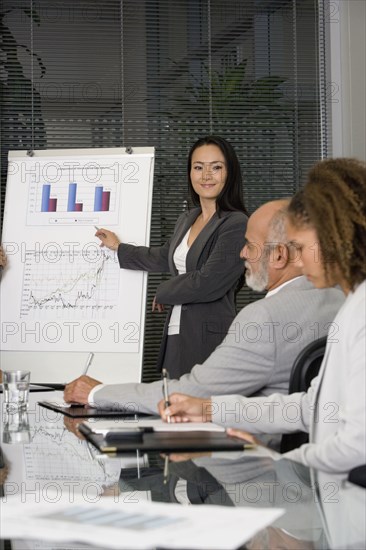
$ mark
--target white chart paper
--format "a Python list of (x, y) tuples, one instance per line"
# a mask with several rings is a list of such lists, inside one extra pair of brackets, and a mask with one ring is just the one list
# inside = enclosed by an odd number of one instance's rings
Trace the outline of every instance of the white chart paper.
[[(73, 503), (62, 501), (56, 502), (52, 505), (40, 503), (36, 505), (32, 502), (19, 504), (18, 500), (9, 498), (2, 506), (2, 537), (7, 538), (30, 538), (39, 539), (41, 533), (43, 540), (64, 541), (76, 541), (92, 544), (99, 548), (132, 549), (175, 548), (215, 550), (233, 550), (246, 542), (257, 532), (273, 522), (284, 513), (281, 509), (229, 508), (218, 506), (185, 506), (141, 501), (130, 504), (109, 499), (102, 499), (96, 503), (89, 503), (79, 498), (75, 499)], [(23, 519), (19, 523), (19, 513)]]
[(8, 177), (2, 241), (8, 258), (8, 265), (3, 274), (1, 288), (1, 346), (3, 350), (51, 351), (141, 353), (146, 293), (146, 274), (139, 271), (121, 270), (115, 253), (100, 247), (100, 240), (95, 237), (96, 227), (103, 227), (116, 233), (121, 241), (141, 245), (149, 245), (153, 166), (153, 152), (141, 154), (122, 154), (122, 150), (114, 150), (114, 154), (95, 149), (82, 152), (77, 150), (48, 152), (37, 151), (33, 158), (13, 152), (9, 157)]

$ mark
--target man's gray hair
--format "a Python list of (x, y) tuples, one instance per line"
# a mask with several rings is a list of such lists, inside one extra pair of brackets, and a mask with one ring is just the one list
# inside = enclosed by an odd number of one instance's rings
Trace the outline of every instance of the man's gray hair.
[(278, 210), (272, 217), (269, 225), (266, 243), (267, 246), (275, 246), (279, 244), (287, 244), (287, 237), (285, 227), (285, 223), (287, 215), (287, 206)]

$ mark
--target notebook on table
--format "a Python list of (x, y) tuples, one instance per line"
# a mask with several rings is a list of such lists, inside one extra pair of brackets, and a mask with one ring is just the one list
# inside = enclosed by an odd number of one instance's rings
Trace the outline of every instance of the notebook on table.
[(93, 423), (83, 422), (77, 427), (81, 434), (101, 452), (109, 454), (118, 454), (138, 450), (146, 452), (150, 451), (175, 452), (234, 451), (242, 451), (245, 446), (242, 440), (228, 436), (224, 428), (211, 423), (170, 424), (163, 422), (159, 418), (147, 419), (142, 418), (128, 423), (117, 423), (99, 422)]

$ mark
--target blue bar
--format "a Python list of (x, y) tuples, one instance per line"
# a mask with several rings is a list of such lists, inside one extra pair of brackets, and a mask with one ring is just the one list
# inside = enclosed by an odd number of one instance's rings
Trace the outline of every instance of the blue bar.
[(77, 184), (75, 183), (70, 183), (69, 186), (68, 200), (67, 211), (71, 212), (75, 211), (76, 196), (77, 190)]
[(44, 184), (42, 187), (42, 197), (41, 208), (41, 212), (48, 212), (50, 195), (51, 185), (49, 184)]
[(102, 211), (102, 204), (103, 190), (103, 186), (96, 186), (95, 189), (94, 207), (94, 211)]

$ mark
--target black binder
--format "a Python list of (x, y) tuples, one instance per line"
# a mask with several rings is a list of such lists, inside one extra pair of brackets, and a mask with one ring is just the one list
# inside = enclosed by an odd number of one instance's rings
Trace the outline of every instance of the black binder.
[(47, 387), (57, 391), (64, 391), (65, 389), (66, 384), (62, 383), (34, 383), (39, 387)]
[[(49, 385), (45, 385), (33, 384), (31, 382), (29, 389), (30, 392), (39, 392), (54, 391), (54, 387), (53, 387)], [(3, 393), (3, 387), (1, 383), (0, 386), (0, 393)]]
[(228, 436), (226, 432), (190, 431), (173, 432), (155, 431), (150, 428), (127, 428), (117, 433), (107, 434), (96, 433), (86, 425), (82, 423), (78, 426), (78, 430), (84, 435), (85, 439), (94, 445), (100, 452), (114, 455), (132, 452), (138, 450), (145, 452), (153, 451), (168, 452), (194, 452), (217, 451), (243, 451), (244, 448), (252, 446), (236, 438)]
[(103, 409), (80, 405), (73, 405), (69, 407), (63, 407), (55, 403), (45, 401), (41, 401), (37, 404), (45, 408), (62, 414), (71, 418), (101, 418), (105, 417), (116, 418), (123, 417), (146, 416), (151, 416), (139, 412), (137, 408), (125, 409), (117, 410), (119, 409)]

